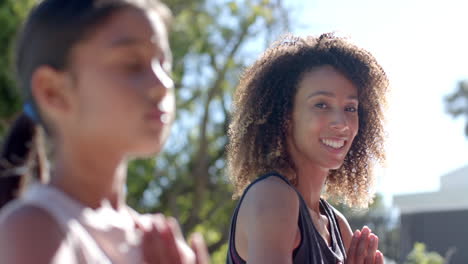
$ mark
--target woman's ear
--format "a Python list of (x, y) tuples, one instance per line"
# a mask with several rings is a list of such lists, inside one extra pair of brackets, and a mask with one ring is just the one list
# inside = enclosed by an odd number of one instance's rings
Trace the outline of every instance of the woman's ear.
[(69, 95), (68, 97), (69, 89), (67, 89), (66, 73), (57, 70), (49, 66), (41, 66), (32, 74), (31, 83), (31, 93), (43, 116), (49, 118), (54, 119), (59, 118), (68, 112), (70, 108)]

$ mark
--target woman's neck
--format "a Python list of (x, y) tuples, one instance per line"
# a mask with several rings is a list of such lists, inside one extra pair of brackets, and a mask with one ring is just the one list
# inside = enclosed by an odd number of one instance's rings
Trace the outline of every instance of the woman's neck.
[(120, 208), (125, 202), (124, 186), (126, 181), (127, 161), (124, 157), (120, 156), (111, 157), (110, 153), (84, 152), (74, 151), (61, 151), (57, 153), (52, 172), (50, 184), (60, 189), (84, 205), (93, 208), (99, 208), (104, 200), (108, 200), (114, 209)]
[(321, 194), (329, 172), (329, 170), (308, 165), (309, 166), (300, 166), (296, 169), (297, 183), (297, 189), (301, 194), (309, 208), (317, 213), (320, 213), (320, 200)]

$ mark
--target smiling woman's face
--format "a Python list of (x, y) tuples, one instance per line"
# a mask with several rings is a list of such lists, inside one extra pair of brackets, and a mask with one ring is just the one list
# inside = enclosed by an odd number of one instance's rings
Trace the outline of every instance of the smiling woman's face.
[(330, 66), (322, 66), (305, 73), (299, 83), (294, 100), (294, 107), (288, 133), (288, 152), (297, 168), (306, 163), (321, 169), (335, 169), (340, 168), (358, 130), (359, 125), (358, 108), (358, 91), (354, 84)]

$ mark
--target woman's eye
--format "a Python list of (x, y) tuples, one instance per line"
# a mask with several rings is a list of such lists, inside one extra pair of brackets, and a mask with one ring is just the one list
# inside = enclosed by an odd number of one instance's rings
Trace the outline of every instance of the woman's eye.
[(345, 111), (352, 112), (357, 112), (357, 107), (351, 106), (352, 107), (347, 107), (346, 106)]
[(137, 72), (141, 72), (144, 68), (144, 67), (143, 63), (136, 62), (132, 62), (130, 63), (125, 63), (124, 65), (125, 69), (129, 71), (130, 72), (136, 73)]
[(315, 104), (315, 107), (322, 109), (328, 108), (326, 107), (328, 106), (324, 103), (319, 103)]
[(122, 58), (120, 62), (119, 61), (119, 66), (124, 72), (131, 73), (140, 73), (144, 71), (147, 66), (145, 60), (140, 58), (139, 59), (137, 55), (132, 55), (134, 56), (133, 58), (128, 56), (125, 57), (127, 58)]

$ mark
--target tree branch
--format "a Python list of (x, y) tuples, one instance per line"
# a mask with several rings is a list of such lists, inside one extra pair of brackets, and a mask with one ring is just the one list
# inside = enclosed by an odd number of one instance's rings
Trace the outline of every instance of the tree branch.
[[(207, 151), (208, 147), (207, 136), (207, 128), (209, 121), (209, 109), (212, 101), (216, 94), (220, 92), (222, 81), (225, 80), (227, 72), (229, 68), (229, 59), (233, 57), (238, 51), (248, 34), (248, 30), (255, 20), (255, 19), (250, 23), (244, 23), (239, 34), (234, 42), (234, 44), (226, 57), (223, 67), (217, 71), (217, 77), (210, 88), (204, 105), (204, 111), (200, 129), (200, 134), (199, 147), (194, 164), (197, 164), (194, 170), (195, 186), (195, 190), (193, 205), (191, 212), (186, 225), (188, 229), (186, 230), (191, 230), (199, 221), (199, 214), (204, 197), (208, 178), (208, 166)], [(217, 70), (216, 60), (215, 62), (214, 56), (210, 56), (212, 67)]]

